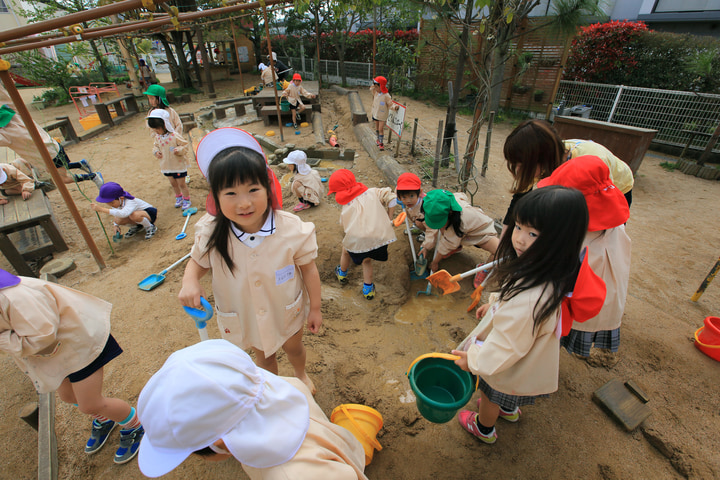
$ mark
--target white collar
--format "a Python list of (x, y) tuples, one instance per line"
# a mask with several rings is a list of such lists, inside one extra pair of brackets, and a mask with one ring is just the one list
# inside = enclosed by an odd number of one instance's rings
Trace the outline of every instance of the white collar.
[(231, 221), (231, 228), (236, 237), (245, 245), (251, 248), (258, 246), (262, 242), (264, 238), (275, 233), (276, 229), (274, 210), (270, 207), (270, 212), (260, 230), (254, 233), (248, 233), (244, 232), (233, 223)]

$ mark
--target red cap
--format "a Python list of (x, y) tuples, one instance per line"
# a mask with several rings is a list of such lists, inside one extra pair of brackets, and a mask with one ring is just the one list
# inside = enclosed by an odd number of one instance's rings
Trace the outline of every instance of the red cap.
[(336, 201), (342, 205), (345, 205), (364, 192), (368, 189), (364, 184), (357, 182), (354, 175), (350, 170), (345, 169), (341, 169), (334, 172), (330, 177), (328, 183), (328, 195), (336, 192)]
[(561, 336), (567, 336), (571, 329), (573, 322), (584, 322), (598, 315), (604, 303), (607, 291), (605, 283), (591, 268), (588, 262), (589, 252), (586, 246), (583, 252), (584, 257), (574, 286), (573, 292), (564, 298), (561, 307), (562, 315), (561, 319), (562, 325), (562, 329)]
[(629, 217), (629, 207), (623, 194), (611, 181), (609, 168), (599, 157), (591, 155), (583, 155), (570, 160), (561, 165), (549, 177), (538, 182), (538, 188), (550, 185), (561, 185), (579, 190), (585, 197), (589, 213), (589, 223), (588, 230), (592, 232), (613, 228), (625, 223)]
[(388, 93), (387, 84), (387, 79), (382, 76), (378, 76), (373, 79), (373, 82), (379, 86), (382, 93)]
[(396, 190), (401, 191), (409, 191), (420, 190), (422, 186), (420, 178), (416, 175), (409, 172), (405, 172), (398, 177)]
[(302, 78), (300, 74), (298, 73), (294, 73), (292, 79), (293, 80), (297, 80), (302, 81)]

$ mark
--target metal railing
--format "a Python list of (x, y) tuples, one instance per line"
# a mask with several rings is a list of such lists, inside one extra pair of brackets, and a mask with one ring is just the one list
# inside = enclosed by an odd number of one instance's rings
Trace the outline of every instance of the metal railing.
[[(564, 98), (567, 108), (579, 104), (593, 107), (590, 112), (591, 119), (611, 122), (631, 126), (659, 130), (652, 142), (684, 147), (693, 136), (691, 148), (695, 150), (703, 150), (709, 138), (720, 122), (720, 95), (706, 94), (683, 91), (677, 91), (569, 81), (561, 81), (556, 98), (556, 103)], [(716, 145), (712, 152), (720, 152), (720, 145)]]
[[(368, 86), (371, 84), (373, 76), (372, 72), (373, 68), (372, 63), (356, 62), (352, 62), (344, 61), (345, 66), (347, 85), (355, 85)], [(310, 80), (315, 80), (315, 67), (317, 59), (308, 57), (278, 57), (284, 62), (292, 67), (294, 72), (298, 72), (302, 74), (303, 78)], [(320, 73), (324, 81), (331, 83), (341, 83), (340, 61), (320, 59)], [(380, 75), (388, 77), (391, 69), (388, 65), (376, 64), (376, 75)]]

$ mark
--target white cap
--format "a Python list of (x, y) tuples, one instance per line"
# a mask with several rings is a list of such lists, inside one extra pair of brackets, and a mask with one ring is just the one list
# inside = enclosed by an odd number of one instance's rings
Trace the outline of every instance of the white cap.
[(309, 404), (304, 394), (284, 380), (256, 366), (246, 352), (224, 339), (204, 341), (173, 353), (158, 372), (150, 378), (139, 396), (137, 410), (146, 433), (140, 445), (138, 462), (141, 472), (148, 477), (156, 477), (166, 474), (182, 463), (189, 455), (222, 439), (230, 453), (243, 464), (257, 468), (268, 468), (285, 463), (295, 455), (303, 442), (309, 426)]
[(312, 169), (306, 162), (307, 160), (307, 156), (305, 152), (301, 150), (293, 150), (287, 157), (283, 159), (283, 162), (287, 164), (293, 164), (297, 166), (298, 172), (302, 175), (306, 175), (310, 173)]
[(207, 177), (208, 168), (211, 162), (218, 153), (228, 148), (235, 147), (244, 147), (255, 151), (266, 158), (261, 146), (257, 140), (248, 131), (233, 127), (224, 127), (212, 131), (203, 137), (197, 147), (196, 155), (198, 166), (204, 176)]
[(169, 112), (163, 109), (153, 109), (147, 116), (146, 118), (159, 118), (164, 121), (165, 127), (168, 132), (174, 132), (174, 128), (172, 126), (170, 122), (170, 116)]
[(258, 70), (261, 71), (265, 71), (263, 70), (267, 68), (267, 67), (264, 63), (260, 63), (258, 66)]
[(5, 183), (8, 177), (6, 171), (4, 170), (5, 169), (0, 167), (0, 184), (1, 184)]

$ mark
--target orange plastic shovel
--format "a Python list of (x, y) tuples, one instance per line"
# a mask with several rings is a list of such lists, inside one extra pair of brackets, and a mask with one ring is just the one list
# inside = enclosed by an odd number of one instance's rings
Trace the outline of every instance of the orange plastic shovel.
[(477, 288), (476, 288), (471, 295), (473, 301), (469, 307), (468, 306), (467, 312), (469, 312), (476, 307), (480, 300), (485, 285), (490, 277), (492, 276), (493, 272), (491, 271)]
[(496, 259), (495, 261), (482, 265), (463, 273), (452, 276), (445, 270), (441, 270), (432, 274), (428, 277), (428, 281), (434, 286), (443, 290), (443, 296), (460, 290), (460, 286), (458, 281), (471, 275), (473, 275), (479, 271), (495, 266), (498, 262)]
[(404, 210), (398, 214), (393, 221), (393, 225), (396, 227), (401, 225), (404, 221), (407, 215), (405, 210)]

